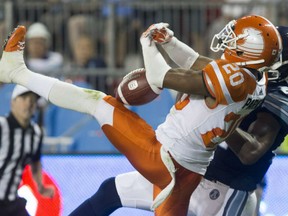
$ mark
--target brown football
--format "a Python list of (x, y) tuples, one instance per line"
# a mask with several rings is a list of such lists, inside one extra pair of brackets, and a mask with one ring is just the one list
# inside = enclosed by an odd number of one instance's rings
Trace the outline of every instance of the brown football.
[(115, 96), (118, 100), (127, 105), (137, 106), (138, 105), (142, 105), (150, 102), (156, 98), (161, 92), (162, 90), (155, 86), (151, 86), (148, 82), (146, 78), (146, 72), (144, 68), (140, 68), (130, 72), (124, 77), (118, 86)]

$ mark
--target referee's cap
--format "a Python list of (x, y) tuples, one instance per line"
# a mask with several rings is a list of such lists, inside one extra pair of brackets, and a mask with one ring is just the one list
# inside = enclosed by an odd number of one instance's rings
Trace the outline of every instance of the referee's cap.
[[(20, 85), (16, 85), (13, 90), (11, 98), (13, 100), (17, 97), (24, 94), (30, 92), (34, 92), (30, 90), (25, 87)], [(36, 93), (35, 94), (39, 97)]]

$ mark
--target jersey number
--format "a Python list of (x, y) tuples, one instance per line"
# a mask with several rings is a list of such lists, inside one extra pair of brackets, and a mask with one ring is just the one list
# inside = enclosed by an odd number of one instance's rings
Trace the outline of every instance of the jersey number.
[[(223, 69), (224, 69), (227, 75), (230, 75), (229, 77), (229, 79), (231, 86), (235, 86), (243, 83), (244, 81), (244, 76), (240, 71), (240, 69), (238, 65), (234, 64), (225, 64), (227, 65), (223, 65)], [(235, 72), (231, 75), (231, 71)]]
[(228, 131), (218, 128), (213, 128), (212, 130), (208, 131), (204, 134), (201, 134), (202, 139), (205, 146), (210, 148), (214, 148), (217, 145), (225, 140), (228, 135), (230, 135), (232, 131), (234, 131), (239, 124), (241, 119), (241, 116), (232, 112), (227, 115), (226, 115), (224, 120), (226, 125), (227, 125)]

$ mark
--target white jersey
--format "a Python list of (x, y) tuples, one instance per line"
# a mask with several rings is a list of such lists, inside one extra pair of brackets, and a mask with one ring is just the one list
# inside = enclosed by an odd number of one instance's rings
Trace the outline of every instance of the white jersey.
[(220, 143), (235, 129), (242, 119), (246, 115), (257, 107), (262, 101), (266, 94), (266, 76), (257, 83), (255, 76), (249, 71), (225, 60), (218, 60), (210, 63), (203, 71), (206, 85), (211, 94), (216, 98), (216, 104), (212, 107), (208, 107), (203, 96), (184, 96), (171, 110), (164, 123), (159, 126), (156, 131), (157, 138), (179, 164), (191, 171), (199, 173), (203, 175), (213, 156), (216, 145)]

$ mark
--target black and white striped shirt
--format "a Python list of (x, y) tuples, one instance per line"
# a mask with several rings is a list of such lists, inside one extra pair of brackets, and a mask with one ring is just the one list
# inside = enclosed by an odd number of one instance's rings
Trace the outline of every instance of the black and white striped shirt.
[(42, 132), (39, 126), (32, 121), (28, 128), (24, 129), (21, 127), (13, 115), (11, 114), (7, 117), (0, 117), (0, 201), (11, 201), (17, 199), (17, 190), (19, 185), (21, 181), (23, 171), (26, 165), (33, 161), (35, 162), (40, 160), (41, 152), (41, 145), (43, 136)]

